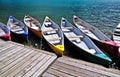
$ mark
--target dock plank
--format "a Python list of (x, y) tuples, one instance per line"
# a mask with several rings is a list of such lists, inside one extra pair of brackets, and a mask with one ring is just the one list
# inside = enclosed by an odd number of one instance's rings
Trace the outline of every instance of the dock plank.
[(13, 77), (14, 76), (26, 67), (30, 65), (29, 64), (33, 63), (37, 58), (41, 56), (41, 53), (38, 53), (35, 55), (27, 61), (22, 65), (20, 66), (16, 69), (12, 71), (9, 75), (9, 77)]
[(54, 75), (53, 75), (47, 72), (44, 72), (46, 73), (41, 76), (44, 77), (59, 77)]
[(25, 49), (23, 49), (16, 53), (10, 56), (8, 57), (10, 58), (7, 58), (1, 61), (0, 64), (0, 69), (5, 67), (9, 64), (18, 59), (27, 53), (29, 53), (27, 52), (31, 50), (29, 49), (23, 48)]
[[(52, 56), (48, 55), (41, 60), (43, 61), (41, 61), (34, 67), (28, 72), (22, 77), (28, 77), (32, 76), (35, 72), (37, 72), (38, 69)], [(44, 70), (44, 69), (43, 68), (43, 70)]]
[(0, 69), (0, 75), (5, 72), (9, 69), (11, 68), (21, 61), (25, 59), (27, 56), (32, 55), (30, 54), (34, 52), (33, 51), (29, 51), (28, 53), (18, 59), (11, 63), (9, 65), (2, 69)]
[(45, 76), (47, 77), (49, 74), (54, 76), (57, 77), (62, 77), (66, 76), (65, 77), (69, 76), (78, 77), (120, 77), (120, 73), (119, 73), (120, 71), (118, 70), (113, 71), (115, 70), (113, 69), (109, 69), (99, 65), (95, 65), (97, 64), (87, 62), (80, 60), (73, 59), (65, 56), (58, 58), (48, 69), (42, 76), (44, 77)]
[(11, 73), (13, 71), (21, 66), (27, 61), (34, 57), (34, 56), (38, 54), (38, 53), (33, 51), (33, 52), (24, 58), (22, 56), (22, 60), (17, 63), (13, 66), (11, 67), (10, 65), (10, 68), (5, 71), (5, 72), (0, 76), (5, 77)]
[[(78, 63), (80, 62), (76, 60), (76, 62), (73, 61), (75, 60), (70, 60), (72, 61), (65, 59), (58, 59), (58, 61), (62, 62), (69, 65), (74, 66), (78, 68), (85, 69), (83, 70), (89, 71), (95, 73), (100, 74), (104, 76), (111, 76), (115, 77), (113, 76), (118, 77), (120, 76), (120, 74), (116, 74), (112, 72), (108, 71), (110, 70), (105, 70), (105, 71), (100, 69), (91, 67), (87, 65), (88, 66)], [(89, 74), (88, 72), (87, 74)], [(90, 74), (91, 74), (91, 73), (90, 72)], [(94, 77), (94, 74), (93, 75)]]
[(13, 49), (17, 47), (14, 45), (10, 46), (9, 45), (6, 49), (6, 47), (2, 49), (1, 48), (0, 56), (1, 56), (9, 52), (11, 52), (9, 51)]
[[(57, 71), (53, 69), (49, 68), (50, 69), (46, 71), (53, 75), (59, 77), (74, 77), (76, 76), (72, 76), (68, 74), (64, 73), (60, 71)], [(44, 75), (43, 74), (43, 76), (44, 76)]]
[(5, 41), (1, 39), (0, 40), (0, 44), (3, 44), (7, 42), (8, 41)]
[(11, 45), (6, 42), (1, 42), (0, 40), (0, 47), (3, 47), (7, 45)]
[(17, 77), (21, 77), (31, 70), (33, 68), (43, 59), (45, 59), (43, 58), (47, 55), (46, 54), (42, 54), (40, 57), (33, 62), (23, 69), (18, 73), (14, 76)]
[[(105, 77), (106, 77), (106, 76), (96, 73), (89, 71), (88, 71), (84, 69), (79, 68), (75, 66), (73, 66), (63, 63), (59, 62), (55, 62), (55, 64), (51, 67), (52, 69), (60, 71), (64, 73), (70, 74), (77, 77), (79, 76), (86, 77), (94, 76), (101, 77), (99, 76)], [(91, 74), (92, 73), (94, 74)]]
[(10, 56), (22, 49), (24, 47), (17, 46), (19, 47), (14, 47), (16, 48), (9, 50), (8, 48), (8, 52), (0, 56), (0, 61), (8, 57), (9, 56)]
[(0, 48), (0, 53), (5, 50), (15, 45), (11, 44), (8, 44), (6, 45), (1, 45)]
[(67, 57), (62, 57), (62, 58), (57, 60), (60, 62), (72, 62), (74, 66), (74, 63), (78, 64), (81, 65), (79, 64), (83, 65), (93, 68), (94, 68), (105, 71), (111, 72), (116, 74), (120, 74), (120, 71), (115, 69), (110, 68), (106, 68), (100, 65), (88, 62), (80, 60), (74, 59)]
[(41, 66), (31, 77), (37, 77), (41, 76), (45, 69), (46, 71), (47, 67), (58, 57), (51, 57), (44, 63), (45, 64)]

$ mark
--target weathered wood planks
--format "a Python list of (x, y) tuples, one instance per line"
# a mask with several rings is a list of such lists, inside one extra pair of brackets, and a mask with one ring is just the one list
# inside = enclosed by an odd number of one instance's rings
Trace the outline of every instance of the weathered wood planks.
[(32, 48), (19, 44), (12, 42), (7, 42), (0, 40), (0, 77), (37, 77), (41, 76), (44, 71), (54, 62), (55, 59), (56, 61), (57, 56), (54, 54), (49, 53), (44, 51)]
[(41, 76), (45, 77), (49, 77), (48, 75), (55, 77), (120, 77), (120, 71), (118, 70), (106, 68), (102, 66), (87, 62), (79, 60), (76, 60), (71, 58), (65, 57), (60, 57), (62, 58), (58, 58), (52, 66), (50, 66), (50, 68)]
[(87, 62), (70, 58), (65, 56), (58, 58), (57, 57), (55, 54), (47, 52), (42, 50), (36, 49), (26, 46), (13, 42), (7, 42), (0, 40), (0, 77), (42, 77), (40, 76), (45, 77), (120, 77), (120, 71), (118, 70), (107, 68), (106, 68), (102, 66)]

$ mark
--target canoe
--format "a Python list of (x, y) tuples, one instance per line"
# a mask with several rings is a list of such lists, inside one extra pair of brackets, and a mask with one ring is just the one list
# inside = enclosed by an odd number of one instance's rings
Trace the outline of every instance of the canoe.
[(34, 18), (28, 15), (25, 15), (24, 20), (25, 25), (28, 27), (30, 31), (34, 33), (38, 38), (41, 38), (42, 34), (41, 33), (41, 24), (38, 22), (40, 21), (38, 21)]
[(99, 30), (95, 27), (86, 22), (82, 20), (77, 16), (73, 16), (73, 21), (76, 26), (77, 27), (83, 32), (91, 38), (97, 46), (106, 52), (112, 57), (115, 58), (119, 58), (120, 56), (120, 52), (118, 44), (117, 44), (109, 38)]
[(112, 37), (113, 41), (119, 45), (120, 47), (120, 22), (116, 27), (113, 32), (113, 36)]
[(43, 37), (51, 48), (58, 56), (62, 56), (64, 51), (64, 37), (62, 32), (59, 26), (47, 16), (46, 16), (44, 21), (41, 27), (41, 29)]
[(74, 53), (76, 53), (76, 52), (86, 60), (89, 61), (93, 62), (98, 64), (105, 65), (105, 66), (112, 62), (112, 60), (98, 48), (89, 37), (84, 34), (84, 33), (74, 26), (64, 18), (62, 18), (61, 21), (61, 28), (65, 37), (70, 44), (71, 46), (70, 48), (74, 49)]
[(22, 22), (18, 20), (14, 17), (13, 16), (9, 16), (8, 23), (7, 21), (7, 26), (10, 27), (11, 35), (12, 36), (16, 37), (18, 40), (28, 42), (28, 30), (27, 26), (24, 26), (26, 25)]
[(0, 38), (6, 40), (11, 41), (10, 31), (9, 27), (8, 27), (4, 24), (0, 22)]

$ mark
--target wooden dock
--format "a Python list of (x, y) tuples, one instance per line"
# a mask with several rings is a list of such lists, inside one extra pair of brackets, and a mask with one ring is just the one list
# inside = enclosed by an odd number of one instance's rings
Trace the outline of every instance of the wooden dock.
[(87, 62), (80, 60), (78, 60), (71, 58), (65, 56), (58, 58), (57, 57), (55, 54), (45, 51), (26, 46), (16, 43), (12, 42), (8, 42), (1, 40), (0, 41), (0, 77), (120, 77), (120, 70), (110, 68), (106, 68), (102, 66)]
[(106, 68), (102, 66), (87, 62), (80, 60), (73, 59), (65, 56), (64, 56), (60, 58), (55, 61), (55, 63), (53, 63), (50, 67), (42, 76), (45, 77), (60, 77), (58, 76), (63, 77), (120, 77), (120, 71), (118, 70), (117, 70), (110, 68)]
[(0, 77), (37, 77), (41, 75), (42, 75), (42, 74), (51, 64), (57, 57), (56, 55), (42, 51), (43, 50), (39, 50), (32, 48), (19, 44), (12, 42), (6, 42), (0, 41)]

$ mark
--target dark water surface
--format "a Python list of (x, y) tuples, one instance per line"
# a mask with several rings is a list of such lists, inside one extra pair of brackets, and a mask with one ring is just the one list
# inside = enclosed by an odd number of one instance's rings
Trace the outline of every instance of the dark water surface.
[[(59, 25), (60, 25), (60, 23), (61, 17), (65, 17), (67, 19), (72, 23), (72, 16), (75, 15), (79, 16), (80, 18), (96, 27), (102, 31), (104, 33), (110, 38), (111, 38), (112, 33), (113, 29), (120, 21), (120, 0), (0, 0), (0, 22), (2, 22), (6, 24), (9, 16), (12, 15), (16, 17), (18, 19), (22, 21), (25, 14), (28, 14), (32, 16), (38, 20), (42, 24), (43, 21), (45, 16), (47, 15), (48, 16)], [(29, 44), (27, 45), (33, 46), (39, 48), (41, 48), (41, 42), (39, 38), (35, 37), (34, 36), (31, 32), (29, 35)], [(45, 46), (44, 47), (46, 50), (50, 48), (46, 48), (46, 42), (45, 44), (42, 40), (42, 44), (43, 42)], [(65, 54), (70, 56), (69, 54), (69, 50), (68, 52), (65, 52)]]

